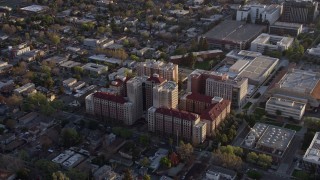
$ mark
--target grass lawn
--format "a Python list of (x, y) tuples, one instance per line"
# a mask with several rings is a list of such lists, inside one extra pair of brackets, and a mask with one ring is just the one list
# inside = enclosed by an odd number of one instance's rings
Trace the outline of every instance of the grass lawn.
[(249, 102), (242, 108), (245, 109), (249, 109), (252, 104), (253, 103)]
[(211, 69), (211, 65), (208, 63), (211, 61), (207, 60), (205, 61), (201, 61), (203, 62), (197, 61), (195, 64), (195, 69), (211, 70), (209, 69)]
[(291, 175), (294, 177), (295, 177), (300, 180), (307, 180), (312, 179), (312, 176), (310, 175), (306, 172), (299, 170), (294, 170), (293, 174)]
[(292, 130), (299, 131), (300, 131), (302, 127), (297, 125), (290, 124), (286, 124), (284, 127)]

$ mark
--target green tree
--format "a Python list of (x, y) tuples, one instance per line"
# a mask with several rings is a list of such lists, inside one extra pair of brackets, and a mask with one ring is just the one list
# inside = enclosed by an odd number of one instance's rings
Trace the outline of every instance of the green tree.
[(246, 157), (247, 162), (254, 164), (256, 163), (259, 157), (255, 152), (251, 152), (247, 154), (247, 159)]
[(259, 154), (257, 164), (264, 168), (267, 168), (271, 166), (272, 162), (272, 157), (268, 155), (264, 154)]
[(146, 157), (145, 157), (140, 161), (140, 165), (145, 166), (143, 167), (148, 167), (150, 164), (150, 160)]
[(150, 175), (146, 174), (143, 176), (143, 180), (151, 180), (151, 179)]
[(139, 138), (140, 145), (141, 144), (144, 146), (148, 146), (150, 143), (150, 137), (147, 135), (141, 135)]
[(37, 160), (34, 165), (37, 169), (38, 170), (43, 174), (45, 179), (51, 179), (53, 173), (58, 171), (59, 169), (59, 165), (48, 160), (44, 159), (39, 159), (41, 160)]
[(58, 172), (54, 172), (52, 175), (52, 179), (55, 180), (69, 180), (69, 178), (64, 174), (60, 171), (56, 171)]
[(162, 159), (161, 157), (160, 163), (161, 165), (167, 168), (171, 168), (171, 162), (167, 157), (163, 157)]
[(62, 142), (65, 147), (68, 147), (73, 146), (79, 143), (80, 141), (80, 137), (78, 133), (75, 129), (69, 128), (65, 128), (67, 129), (63, 129), (61, 134)]
[(133, 180), (133, 176), (130, 170), (131, 169), (127, 169), (124, 171), (124, 175), (123, 180)]
[(194, 150), (192, 145), (189, 143), (185, 144), (184, 142), (180, 142), (179, 146), (177, 150), (178, 150), (178, 154), (179, 154), (182, 160), (185, 160), (190, 158)]
[(87, 180), (88, 178), (88, 173), (81, 171), (80, 171), (76, 169), (71, 169), (67, 171), (66, 174), (70, 179), (79, 180)]
[(51, 42), (55, 45), (58, 45), (60, 42), (60, 36), (56, 34), (49, 34), (49, 38)]

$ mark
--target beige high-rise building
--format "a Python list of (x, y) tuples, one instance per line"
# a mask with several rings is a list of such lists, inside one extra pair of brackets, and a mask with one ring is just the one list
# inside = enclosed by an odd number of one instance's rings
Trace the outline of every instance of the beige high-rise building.
[[(146, 77), (142, 77), (138, 76), (127, 81), (127, 96), (129, 101), (132, 102), (133, 106), (133, 111), (134, 113), (132, 114), (134, 121), (142, 117), (143, 113), (143, 84), (146, 80)], [(134, 123), (133, 121), (132, 125)]]
[(137, 71), (137, 74), (140, 76), (153, 76), (153, 74), (159, 74), (159, 78), (160, 77), (169, 81), (176, 81), (174, 82), (178, 83), (178, 65), (171, 63), (167, 63), (160, 61), (152, 60), (148, 60), (144, 62), (139, 62), (136, 67)]
[(172, 81), (168, 81), (160, 85), (155, 86), (153, 89), (153, 107), (160, 108), (158, 107), (174, 108), (178, 108), (178, 85), (176, 82)]
[(158, 76), (160, 75), (157, 74), (153, 74), (153, 76), (152, 76), (146, 80), (145, 85), (145, 110), (147, 110), (151, 107), (153, 106), (153, 88), (156, 86), (158, 86), (166, 82), (166, 80)]

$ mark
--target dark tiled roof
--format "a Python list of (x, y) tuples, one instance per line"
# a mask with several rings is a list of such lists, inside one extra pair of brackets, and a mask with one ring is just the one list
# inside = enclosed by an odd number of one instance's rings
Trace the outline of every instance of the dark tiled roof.
[(225, 109), (230, 105), (230, 101), (228, 100), (223, 100), (219, 103), (217, 103), (213, 104), (200, 115), (200, 118), (203, 119), (214, 121), (221, 113), (224, 109)]
[(102, 99), (110, 101), (119, 103), (123, 104), (127, 102), (126, 98), (125, 100), (124, 97), (118, 95), (114, 95), (106, 92), (97, 92), (93, 94), (94, 97), (100, 99)]
[(198, 101), (207, 103), (211, 103), (213, 98), (210, 96), (203, 95), (198, 93), (191, 93), (190, 95), (186, 96), (186, 98), (194, 101)]
[(180, 118), (187, 120), (194, 121), (197, 119), (197, 114), (192, 113), (171, 108), (171, 109), (160, 107), (162, 108), (157, 108), (156, 113), (161, 113), (159, 114), (167, 115), (175, 117)]

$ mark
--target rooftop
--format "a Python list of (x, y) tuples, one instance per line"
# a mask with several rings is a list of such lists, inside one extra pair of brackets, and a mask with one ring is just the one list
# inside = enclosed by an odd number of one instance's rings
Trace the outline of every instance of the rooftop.
[(22, 10), (31, 12), (35, 12), (35, 13), (43, 11), (48, 9), (50, 8), (46, 6), (36, 5), (29, 5), (31, 6), (27, 6), (20, 9)]
[(297, 69), (292, 69), (294, 70), (288, 72), (279, 82), (280, 88), (288, 89), (299, 93), (307, 93), (311, 94), (315, 88), (319, 83), (320, 76), (318, 73), (310, 71), (299, 70)]
[(112, 94), (105, 92), (97, 92), (93, 94), (93, 97), (106, 100), (119, 103), (123, 104), (127, 102), (127, 101), (124, 97), (117, 95)]
[(196, 114), (185, 111), (183, 111), (176, 109), (172, 109), (172, 108), (170, 109), (162, 107), (156, 109), (155, 113), (159, 113), (161, 114), (170, 116), (180, 118), (191, 121), (195, 121), (197, 120), (199, 116)]
[(290, 44), (293, 42), (294, 38), (290, 37), (281, 36), (266, 34), (267, 33), (263, 33), (259, 35), (256, 39), (252, 41), (252, 43), (261, 44), (271, 44), (278, 45), (278, 43), (283, 44), (285, 45)]
[(296, 23), (282, 22), (278, 21), (276, 22), (272, 25), (269, 26), (274, 27), (276, 27), (274, 26), (279, 27), (291, 28), (295, 28), (297, 29), (302, 27), (304, 25)]
[(317, 131), (313, 139), (305, 153), (303, 157), (303, 160), (309, 162), (314, 163), (319, 165), (320, 163), (320, 133), (318, 132)]
[(200, 115), (200, 118), (203, 119), (204, 119), (212, 121), (216, 120), (217, 117), (221, 115), (220, 114), (232, 103), (228, 100), (221, 100), (223, 101), (219, 102), (213, 104)]
[(225, 20), (212, 29), (207, 32), (203, 36), (210, 39), (214, 39), (228, 41), (234, 42), (238, 43), (250, 40), (253, 36), (258, 36), (262, 30), (266, 28), (267, 27), (259, 25), (251, 24), (245, 24), (247, 23), (241, 21)]
[(288, 99), (281, 98), (271, 97), (268, 101), (267, 103), (269, 103), (283, 106), (292, 108), (293, 109), (301, 110), (302, 109), (306, 106), (306, 103), (299, 102)]
[(296, 131), (276, 126), (262, 123), (256, 123), (249, 133), (248, 134), (244, 141), (244, 143), (246, 147), (250, 147), (254, 149), (261, 149), (262, 151), (266, 151), (265, 148), (271, 149), (272, 150), (268, 152), (271, 154), (282, 156), (290, 144), (296, 132)]

